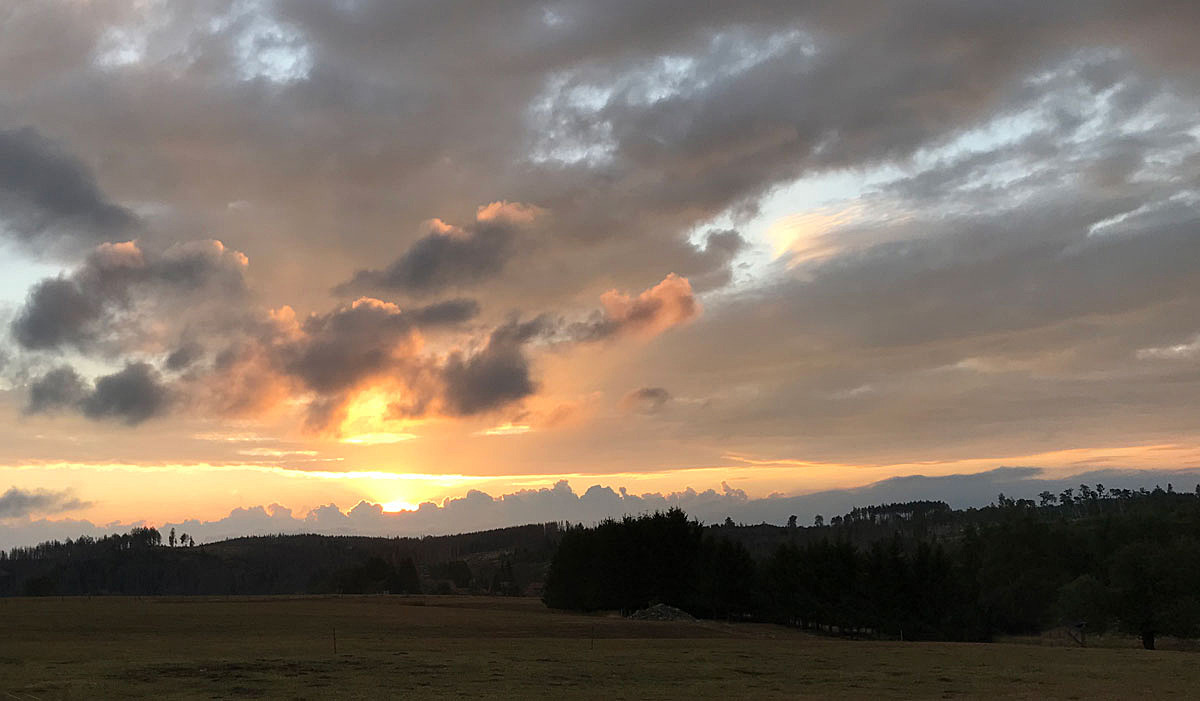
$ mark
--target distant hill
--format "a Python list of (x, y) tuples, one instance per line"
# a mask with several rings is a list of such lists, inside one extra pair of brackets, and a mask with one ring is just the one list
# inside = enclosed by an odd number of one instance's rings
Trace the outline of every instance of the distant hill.
[(0, 596), (108, 594), (164, 595), (220, 595), (461, 592), (518, 594), (541, 582), (559, 538), (560, 526), (552, 522), (463, 534), (420, 538), (301, 535), (244, 537), (193, 547), (169, 547), (155, 529), (135, 529), (128, 534), (49, 542), (0, 554)]

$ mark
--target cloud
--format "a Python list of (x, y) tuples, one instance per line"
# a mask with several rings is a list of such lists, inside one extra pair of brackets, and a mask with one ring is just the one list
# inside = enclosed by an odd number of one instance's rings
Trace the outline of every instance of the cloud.
[(1143, 360), (1186, 360), (1194, 357), (1200, 353), (1200, 334), (1185, 342), (1161, 347), (1141, 348), (1136, 351), (1136, 358)]
[(12, 487), (0, 495), (0, 519), (9, 519), (24, 518), (34, 514), (53, 514), (85, 508), (91, 504), (73, 497), (70, 492), (38, 489), (31, 491)]
[(392, 290), (420, 294), (429, 294), (449, 288), (465, 287), (500, 273), (509, 258), (515, 254), (514, 241), (519, 228), (530, 224), (541, 212), (535, 207), (518, 203), (496, 202), (479, 208), (474, 225), (464, 229), (452, 226), (436, 218), (429, 224), (430, 233), (419, 239), (396, 261), (383, 270), (359, 270), (350, 281), (335, 288), (335, 292), (346, 293), (360, 291)]
[(70, 366), (61, 366), (48, 372), (31, 384), (26, 412), (32, 414), (50, 413), (80, 405), (88, 393), (88, 389), (80, 375)]
[(91, 341), (93, 330), (103, 311), (102, 301), (87, 294), (74, 282), (63, 278), (41, 280), (30, 292), (25, 305), (12, 325), (13, 336), (20, 345), (28, 349), (47, 349), (70, 345), (85, 345)]
[(179, 346), (166, 357), (164, 364), (167, 369), (174, 371), (184, 370), (191, 365), (203, 355), (205, 349), (199, 344), (194, 342), (188, 341)]
[(533, 394), (537, 388), (530, 376), (530, 367), (522, 349), (525, 344), (547, 329), (544, 318), (522, 323), (514, 321), (494, 330), (485, 346), (477, 352), (468, 356), (459, 353), (451, 354), (441, 371), (444, 383), (447, 407), (450, 413), (457, 415), (473, 415), (501, 407)]
[(62, 239), (74, 239), (86, 244), (118, 237), (137, 226), (138, 220), (130, 211), (109, 201), (97, 184), (93, 175), (84, 163), (67, 153), (32, 127), (0, 131), (0, 216), (5, 224), (0, 229), (9, 232), (25, 244), (60, 244)]
[[(194, 325), (183, 325), (154, 344), (164, 368), (179, 375), (167, 380), (148, 362), (128, 360), (124, 371), (96, 380), (96, 390), (83, 395), (84, 382), (73, 369), (60, 366), (33, 382), (27, 413), (47, 413), (72, 407), (90, 418), (119, 418), (132, 425), (164, 413), (177, 397), (196, 407), (251, 414), (296, 398), (306, 406), (306, 427), (317, 432), (336, 432), (347, 417), (348, 407), (362, 391), (383, 389), (392, 399), (383, 420), (438, 414), (463, 417), (491, 412), (521, 401), (538, 391), (527, 350), (535, 339), (553, 340), (564, 325), (545, 314), (528, 321), (511, 320), (491, 329), (481, 347), (439, 354), (424, 349), (426, 333), (461, 328), (480, 313), (478, 301), (462, 298), (406, 308), (368, 296), (298, 321), (290, 307), (257, 317), (240, 296), (230, 304), (214, 306), (209, 343), (223, 344), (210, 365), (202, 365), (206, 347), (191, 339)], [(14, 336), (29, 350), (56, 349), (70, 344), (81, 351), (119, 357), (146, 347), (138, 324), (129, 324), (122, 314), (166, 328), (179, 320), (144, 314), (145, 305), (179, 289), (196, 290), (224, 277), (241, 290), (246, 257), (214, 241), (175, 247), (150, 260), (134, 243), (102, 245), (69, 277), (44, 281), (33, 293), (13, 325)], [(625, 335), (650, 336), (694, 318), (700, 311), (688, 281), (674, 274), (635, 297), (612, 290), (601, 296), (604, 309), (591, 320), (566, 326), (568, 341), (589, 341)], [(61, 288), (69, 293), (60, 305), (48, 291)], [(484, 210), (480, 219), (490, 221), (502, 215)], [(159, 315), (173, 312), (169, 305), (158, 310)]]
[(704, 240), (704, 248), (696, 250), (695, 256), (688, 256), (680, 269), (698, 292), (724, 287), (732, 278), (732, 264), (739, 254), (746, 250), (749, 244), (739, 232), (731, 229), (709, 231)]
[(603, 311), (595, 315), (593, 319), (572, 325), (572, 335), (580, 341), (594, 341), (622, 335), (653, 336), (671, 327), (689, 322), (700, 314), (701, 308), (687, 279), (671, 273), (659, 283), (634, 297), (616, 290), (609, 290), (601, 296)]
[[(479, 315), (480, 305), (472, 299), (452, 299), (404, 309), (388, 302), (366, 297), (298, 322), (290, 308), (258, 316), (239, 298), (224, 308), (216, 306), (207, 326), (213, 333), (208, 342), (226, 346), (215, 354), (211, 365), (203, 364), (204, 346), (187, 338), (196, 325), (180, 325), (178, 332), (162, 337), (184, 336), (174, 349), (162, 348), (162, 366), (180, 375), (165, 379), (149, 362), (129, 360), (120, 372), (97, 379), (93, 390), (68, 366), (52, 369), (31, 384), (27, 413), (50, 413), (71, 408), (93, 419), (116, 418), (132, 425), (163, 414), (179, 400), (201, 410), (252, 414), (297, 398), (306, 406), (306, 427), (317, 432), (337, 431), (351, 402), (362, 391), (384, 389), (391, 395), (390, 416), (421, 416), (433, 412), (467, 416), (499, 408), (531, 394), (535, 388), (522, 347), (547, 326), (543, 320), (507, 323), (491, 331), (483, 348), (471, 353), (453, 352), (444, 356), (424, 350), (425, 334), (459, 328)], [(44, 282), (31, 297), (13, 325), (15, 335), (28, 349), (55, 348), (70, 341), (80, 350), (108, 358), (107, 346), (119, 357), (144, 347), (145, 337), (136, 328), (124, 337), (106, 338), (124, 311), (144, 309), (143, 295), (161, 295), (179, 287), (194, 289), (209, 284), (209, 278), (232, 263), (239, 274), (231, 282), (240, 282), (246, 258), (212, 242), (170, 251), (149, 263), (135, 244), (103, 245), (70, 277)], [(50, 304), (44, 290), (62, 285), (77, 301), (95, 302), (86, 317), (69, 314), (79, 306)], [(161, 326), (172, 322), (149, 314), (144, 318)]]
[(53, 413), (68, 410), (81, 413), (89, 418), (117, 420), (132, 426), (165, 414), (171, 404), (171, 392), (157, 371), (146, 362), (129, 363), (120, 371), (96, 378), (93, 387), (88, 386), (80, 375), (71, 367), (63, 366), (53, 369), (31, 383), (26, 413), (31, 414)]
[(414, 413), (423, 413), (437, 389), (430, 384), (433, 360), (421, 354), (421, 329), (452, 326), (469, 320), (479, 313), (478, 303), (461, 298), (404, 311), (394, 304), (366, 297), (328, 313), (311, 316), (301, 324), (293, 338), (269, 350), (284, 373), (300, 381), (304, 387), (316, 393), (318, 398), (309, 403), (308, 423), (311, 428), (322, 430), (337, 426), (345, 416), (345, 408), (355, 392), (377, 382), (399, 384), (396, 394), (409, 394)]
[(632, 391), (622, 399), (621, 404), (626, 410), (644, 413), (656, 413), (662, 410), (671, 398), (670, 392), (661, 387), (643, 387)]
[(94, 391), (82, 400), (81, 407), (84, 414), (90, 418), (99, 419), (115, 419), (131, 425), (136, 425), (146, 420), (163, 414), (167, 410), (170, 398), (168, 389), (163, 385), (157, 372), (147, 363), (131, 363), (119, 372), (97, 378)]
[[(207, 305), (197, 303), (193, 296), (208, 293), (204, 302), (223, 301), (244, 292), (244, 271), (248, 263), (245, 255), (227, 248), (219, 241), (205, 240), (173, 245), (161, 254), (148, 255), (135, 242), (105, 243), (95, 248), (83, 263), (68, 276), (45, 279), (34, 286), (11, 326), (12, 335), (19, 345), (28, 350), (55, 351), (70, 347), (87, 352), (99, 344), (110, 344), (112, 351), (145, 342), (137, 322), (140, 314), (161, 325), (162, 317), (188, 318)], [(157, 314), (149, 313), (157, 305)]]
[(303, 334), (295, 343), (283, 350), (287, 370), (299, 378), (311, 389), (324, 393), (332, 393), (354, 388), (366, 380), (405, 364), (415, 349), (417, 331), (422, 327), (453, 324), (468, 320), (478, 313), (478, 305), (470, 300), (459, 300), (406, 311), (393, 304), (370, 298), (361, 298), (353, 303), (328, 313), (310, 316), (301, 326)]

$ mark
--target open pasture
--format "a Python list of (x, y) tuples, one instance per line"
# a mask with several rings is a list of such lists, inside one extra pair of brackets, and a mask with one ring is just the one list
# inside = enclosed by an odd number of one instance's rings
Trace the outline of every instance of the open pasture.
[(469, 697), (638, 699), (647, 698), (949, 698), (968, 697), (1063, 698), (1193, 697), (1200, 684), (1200, 660), (1194, 653), (1003, 644), (957, 644), (854, 641), (816, 637), (773, 626), (643, 621), (555, 612), (530, 599), (368, 596), (364, 597), (168, 598), (53, 598), (0, 600), (0, 699), (115, 698), (434, 698)]

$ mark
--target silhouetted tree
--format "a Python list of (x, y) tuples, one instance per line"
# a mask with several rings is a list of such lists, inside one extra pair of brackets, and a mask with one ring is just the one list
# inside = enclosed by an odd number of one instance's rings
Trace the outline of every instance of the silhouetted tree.
[(703, 528), (676, 507), (664, 513), (601, 522), (593, 528), (573, 527), (565, 532), (553, 559), (545, 582), (544, 599), (551, 607), (587, 610), (605, 609), (626, 610), (639, 609), (656, 602), (687, 608), (695, 601), (697, 595)]
[(514, 575), (511, 562), (507, 558), (503, 558), (497, 570), (493, 574), (490, 590), (491, 594), (506, 596), (514, 596), (519, 595), (520, 591)]
[(1139, 636), (1146, 650), (1154, 650), (1158, 635), (1192, 636), (1197, 633), (1200, 622), (1200, 548), (1193, 538), (1183, 538), (1165, 545), (1152, 542), (1136, 542), (1123, 547), (1113, 555), (1111, 570), (1113, 612), (1121, 629)]
[(391, 570), (387, 584), (387, 588), (391, 593), (410, 594), (421, 594), (420, 577), (415, 564), (412, 558), (404, 558)]
[(695, 600), (684, 603), (693, 614), (715, 617), (724, 617), (747, 614), (753, 611), (756, 579), (756, 568), (753, 558), (743, 545), (724, 538), (707, 537), (702, 543), (699, 566), (696, 576), (697, 594)]
[(1067, 626), (1078, 627), (1089, 633), (1103, 634), (1109, 629), (1113, 609), (1110, 591), (1101, 579), (1090, 573), (1079, 576), (1062, 586), (1058, 592), (1055, 608), (1060, 621)]

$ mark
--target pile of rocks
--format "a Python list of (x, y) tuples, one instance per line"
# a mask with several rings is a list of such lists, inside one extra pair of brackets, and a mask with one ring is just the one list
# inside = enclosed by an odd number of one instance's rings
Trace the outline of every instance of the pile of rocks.
[(647, 608), (633, 612), (628, 616), (630, 619), (643, 620), (676, 621), (694, 622), (696, 619), (686, 612), (674, 607), (663, 604), (656, 604)]

